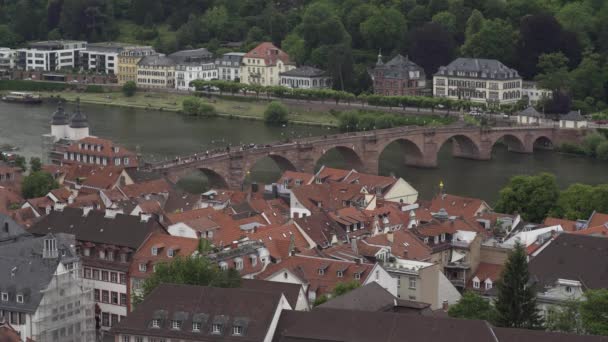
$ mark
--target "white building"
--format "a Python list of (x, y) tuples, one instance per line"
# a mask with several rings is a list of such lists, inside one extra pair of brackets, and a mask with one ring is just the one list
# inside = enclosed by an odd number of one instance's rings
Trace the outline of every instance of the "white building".
[(17, 51), (9, 48), (0, 47), (0, 72), (5, 72), (15, 68), (16, 64), (16, 61)]
[(175, 62), (175, 88), (181, 90), (194, 90), (194, 87), (190, 85), (190, 82), (197, 80), (209, 80), (218, 79), (218, 71), (214, 60), (213, 59), (213, 54), (204, 48), (199, 49), (179, 51), (168, 56), (171, 59)]
[(497, 60), (472, 58), (458, 58), (446, 66), (441, 66), (433, 78), (433, 95), (436, 97), (445, 97), (454, 100), (469, 100), (476, 103), (482, 103), (492, 105), (513, 104), (520, 100), (522, 96), (522, 79), (516, 70), (509, 68)]
[(246, 53), (232, 52), (223, 55), (221, 59), (217, 59), (215, 62), (218, 73), (218, 79), (223, 80), (236, 81), (240, 81), (240, 69), (244, 54)]
[(129, 46), (128, 44), (109, 42), (102, 43), (92, 43), (88, 44), (85, 50), (79, 51), (79, 64), (81, 69), (100, 73), (111, 74), (116, 74), (118, 71), (118, 57), (125, 48)]
[(571, 111), (567, 114), (560, 117), (559, 120), (559, 128), (584, 128), (588, 127), (588, 121), (581, 115), (580, 111)]
[(73, 140), (80, 140), (89, 137), (90, 135), (87, 116), (81, 111), (79, 99), (77, 100), (76, 109), (70, 118), (68, 118), (68, 114), (64, 111), (63, 104), (59, 102), (58, 107), (51, 120), (51, 135), (55, 142), (62, 139)]
[(552, 91), (545, 89), (539, 88), (536, 82), (532, 81), (522, 81), (522, 97), (528, 99), (528, 105), (536, 105), (540, 100), (552, 98)]
[(263, 42), (243, 56), (242, 65), (240, 70), (241, 76), (240, 83), (266, 86), (275, 86), (280, 84), (280, 73), (295, 69), (296, 65), (290, 60), (289, 55), (270, 42)]
[(26, 70), (49, 71), (57, 71), (63, 69), (75, 69), (79, 64), (79, 55), (80, 51), (85, 50), (87, 46), (87, 42), (83, 41), (43, 41), (30, 43), (28, 48), (18, 50), (18, 60), (17, 67)]
[(325, 71), (309, 66), (303, 66), (291, 70), (280, 73), (280, 85), (291, 88), (314, 89), (331, 88), (332, 82), (331, 77), (329, 77)]

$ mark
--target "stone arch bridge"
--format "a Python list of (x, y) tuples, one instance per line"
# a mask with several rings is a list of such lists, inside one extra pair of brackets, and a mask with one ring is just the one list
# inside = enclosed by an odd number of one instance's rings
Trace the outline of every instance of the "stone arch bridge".
[(504, 127), (500, 128), (456, 127), (430, 128), (410, 127), (397, 127), (388, 129), (305, 138), (291, 141), (287, 143), (275, 143), (242, 150), (232, 150), (210, 155), (204, 153), (181, 157), (171, 161), (148, 165), (149, 169), (161, 172), (174, 182), (198, 169), (205, 174), (214, 185), (235, 188), (241, 187), (247, 174), (260, 159), (270, 157), (281, 169), (312, 173), (319, 159), (331, 150), (337, 150), (357, 171), (375, 174), (378, 172), (380, 156), (386, 147), (395, 142), (401, 145), (406, 165), (421, 167), (437, 167), (437, 154), (445, 143), (452, 141), (452, 154), (456, 157), (480, 160), (490, 160), (493, 146), (501, 141), (510, 151), (520, 153), (533, 153), (535, 149), (550, 149), (565, 142), (577, 144), (581, 142), (587, 131), (578, 129), (561, 129), (550, 127)]

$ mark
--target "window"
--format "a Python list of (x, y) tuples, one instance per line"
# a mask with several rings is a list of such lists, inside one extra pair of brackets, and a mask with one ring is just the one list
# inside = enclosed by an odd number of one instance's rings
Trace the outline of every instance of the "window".
[(120, 275), (120, 283), (122, 284), (126, 284), (126, 274), (122, 273)]
[(565, 290), (567, 293), (571, 293), (572, 292), (572, 288), (570, 286), (566, 286)]
[(102, 315), (102, 326), (108, 327), (109, 326), (109, 322), (110, 318), (109, 313), (105, 312), (103, 312)]
[(119, 316), (115, 314), (112, 314), (111, 317), (111, 326), (112, 326), (116, 325), (119, 321)]
[(106, 251), (100, 250), (98, 254), (100, 260), (101, 259), (105, 259), (105, 252)]
[(103, 290), (102, 293), (102, 302), (107, 303), (109, 302), (109, 291), (105, 290)]
[(199, 322), (193, 322), (192, 325), (192, 331), (195, 332), (200, 332), (201, 327), (201, 323)]
[(8, 293), (4, 292), (2, 292), (1, 295), (1, 300), (4, 301), (8, 301)]
[(397, 278), (397, 287), (400, 288), (401, 286), (401, 278), (399, 275)]
[(444, 233), (442, 233), (441, 236), (441, 241), (444, 242), (446, 238), (446, 234)]
[(110, 272), (106, 271), (102, 271), (101, 274), (101, 280), (104, 281), (108, 281), (108, 273)]
[(361, 277), (361, 273), (355, 273), (354, 275), (354, 279), (359, 280)]
[(409, 288), (412, 289), (416, 289), (416, 278), (414, 277), (410, 277), (409, 280)]
[(24, 301), (24, 296), (21, 294), (17, 294), (16, 299), (17, 303), (23, 303)]
[(473, 288), (478, 289), (480, 288), (480, 283), (478, 279), (474, 279), (473, 282)]
[(172, 329), (176, 329), (177, 330), (181, 329), (181, 321), (177, 320), (173, 320), (172, 323)]
[(92, 274), (92, 272), (90, 268), (85, 268), (84, 271), (84, 278), (86, 278), (90, 279)]
[(110, 281), (115, 283), (118, 282), (118, 276), (116, 272), (111, 272), (110, 275)]
[(174, 251), (174, 250), (170, 248), (170, 249), (167, 250), (167, 256), (170, 257), (174, 257), (175, 252)]
[(111, 303), (117, 305), (119, 304), (118, 299), (118, 294), (119, 293), (111, 291)]
[(99, 280), (100, 275), (100, 271), (95, 269), (94, 268), (92, 272), (93, 276), (93, 279), (98, 280)]
[(138, 337), (135, 337), (135, 342), (144, 342), (144, 338), (140, 336), (136, 336)]
[(343, 276), (343, 271), (339, 270), (338, 272), (337, 270), (337, 277), (342, 278)]
[(492, 289), (492, 283), (488, 278), (485, 282), (485, 289), (488, 290)]
[(122, 305), (126, 306), (127, 304), (127, 297), (125, 293), (121, 293), (120, 296), (120, 305)]
[(243, 334), (243, 327), (241, 326), (233, 326), (233, 335), (237, 335), (239, 336)]
[(160, 328), (160, 320), (158, 319), (153, 319), (152, 322), (152, 328)]
[(142, 263), (143, 264), (139, 264), (139, 271), (142, 272), (146, 272), (147, 270), (147, 265)]
[(124, 342), (130, 342), (130, 336), (126, 335), (123, 335), (122, 340)]
[(219, 324), (212, 324), (212, 334), (221, 334), (221, 325)]
[(98, 289), (94, 289), (94, 300), (98, 302), (100, 301), (100, 290)]
[(151, 254), (154, 256), (158, 255), (158, 248), (156, 247), (152, 247), (151, 250)]

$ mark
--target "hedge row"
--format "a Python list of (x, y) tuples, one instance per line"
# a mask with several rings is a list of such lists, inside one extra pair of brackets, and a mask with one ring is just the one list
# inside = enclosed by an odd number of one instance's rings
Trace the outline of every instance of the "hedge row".
[(0, 80), (0, 90), (25, 91), (62, 91), (69, 88), (72, 88), (73, 86), (68, 84), (62, 83), (46, 82), (36, 81), (14, 80)]

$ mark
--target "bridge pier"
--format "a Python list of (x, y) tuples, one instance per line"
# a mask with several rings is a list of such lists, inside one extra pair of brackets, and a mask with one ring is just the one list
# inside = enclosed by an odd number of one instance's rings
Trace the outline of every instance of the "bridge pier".
[(452, 145), (452, 153), (453, 157), (466, 159), (477, 160), (491, 160), (492, 144), (488, 141), (482, 141), (478, 148), (473, 148), (464, 144), (454, 141)]
[(418, 154), (408, 154), (405, 158), (405, 164), (408, 166), (423, 168), (434, 168), (438, 166), (437, 153), (438, 155), (438, 147), (436, 143), (432, 142), (424, 143), (422, 153)]

